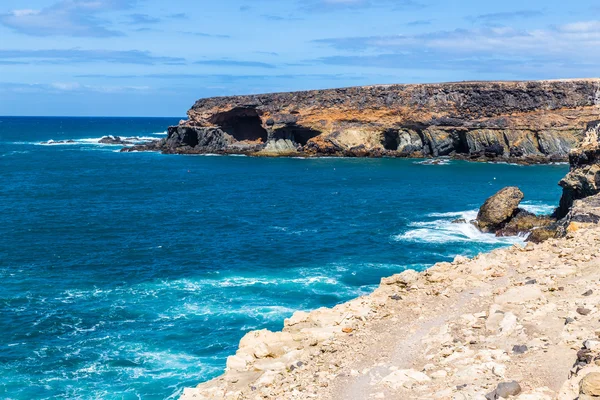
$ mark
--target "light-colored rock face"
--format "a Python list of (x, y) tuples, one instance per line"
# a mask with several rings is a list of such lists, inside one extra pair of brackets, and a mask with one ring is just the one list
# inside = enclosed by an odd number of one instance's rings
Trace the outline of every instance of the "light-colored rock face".
[(600, 314), (600, 226), (588, 225), (560, 239), (551, 239), (543, 243), (498, 250), (470, 259), (458, 256), (453, 262), (439, 263), (424, 272), (407, 271), (382, 280), (380, 286), (371, 294), (334, 307), (296, 313), (286, 321), (282, 332), (257, 331), (248, 333), (241, 341), (237, 353), (228, 360), (226, 374), (184, 392), (182, 399), (336, 399), (459, 399), (512, 398), (522, 400), (567, 400), (596, 398), (600, 373)]

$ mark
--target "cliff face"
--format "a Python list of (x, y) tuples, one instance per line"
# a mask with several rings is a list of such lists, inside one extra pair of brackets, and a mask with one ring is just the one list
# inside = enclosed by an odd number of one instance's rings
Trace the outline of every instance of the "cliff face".
[(600, 120), (590, 122), (587, 126), (581, 145), (572, 151), (569, 155), (570, 171), (559, 183), (563, 188), (563, 192), (557, 212), (558, 216), (562, 217), (566, 216), (576, 200), (583, 199), (593, 196), (600, 193)]
[(528, 161), (566, 160), (569, 151), (581, 140), (582, 132), (588, 122), (597, 119), (600, 103), (600, 79), (518, 82), (479, 82), (403, 85), (388, 85), (244, 96), (208, 98), (197, 101), (188, 112), (188, 120), (168, 130), (168, 138), (146, 149), (177, 153), (242, 153), (260, 155), (408, 156), (420, 157), (453, 155), (473, 159), (501, 158)]

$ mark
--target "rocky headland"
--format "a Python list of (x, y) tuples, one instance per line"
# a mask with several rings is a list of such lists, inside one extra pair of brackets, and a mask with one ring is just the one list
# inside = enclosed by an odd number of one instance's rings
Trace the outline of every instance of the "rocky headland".
[[(469, 259), (458, 255), (452, 262), (441, 262), (422, 272), (408, 270), (383, 280), (373, 293), (334, 307), (296, 313), (285, 321), (282, 332), (250, 331), (241, 341), (237, 353), (228, 358), (225, 374), (184, 392), (181, 399), (452, 399), (587, 400), (600, 399), (600, 245), (600, 191), (598, 122), (591, 122), (582, 135), (582, 146), (570, 154), (571, 171), (560, 183), (563, 188), (561, 204), (549, 223), (540, 228), (550, 232), (538, 241), (497, 250)], [(522, 193), (516, 188), (507, 188), (487, 200), (475, 222), (482, 231), (499, 233), (518, 218)]]
[(483, 161), (506, 161), (522, 163), (537, 163), (567, 160), (569, 151), (581, 142), (583, 129), (589, 121), (597, 119), (600, 103), (600, 79), (517, 82), (473, 82), (403, 85), (385, 85), (271, 94), (209, 98), (198, 100), (188, 112), (188, 119), (168, 129), (168, 138), (155, 142), (126, 148), (122, 151), (156, 151), (185, 154), (242, 154), (263, 156), (432, 157), (446, 156)]

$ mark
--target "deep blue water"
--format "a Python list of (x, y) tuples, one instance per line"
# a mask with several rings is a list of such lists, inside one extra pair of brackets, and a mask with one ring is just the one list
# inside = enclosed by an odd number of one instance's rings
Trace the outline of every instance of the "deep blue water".
[[(506, 185), (519, 185), (525, 193), (528, 207), (537, 211), (551, 210), (561, 194), (557, 182), (567, 172), (567, 166), (521, 166), (480, 164), (452, 161), (444, 165), (426, 165), (414, 160), (390, 159), (268, 159), (237, 157), (163, 155), (152, 153), (118, 153), (119, 147), (91, 144), (92, 140), (108, 134), (154, 136), (179, 119), (0, 118), (0, 398), (19, 399), (157, 399), (174, 398), (184, 388), (222, 373), (227, 355), (233, 354), (242, 335), (255, 328), (281, 329), (284, 318), (295, 310), (334, 305), (372, 290), (380, 278), (410, 268), (421, 269), (459, 254), (472, 255), (516, 241), (477, 233), (470, 225), (449, 223), (458, 216), (471, 216), (484, 199)], [(47, 140), (79, 139), (76, 144), (51, 146), (38, 144)]]

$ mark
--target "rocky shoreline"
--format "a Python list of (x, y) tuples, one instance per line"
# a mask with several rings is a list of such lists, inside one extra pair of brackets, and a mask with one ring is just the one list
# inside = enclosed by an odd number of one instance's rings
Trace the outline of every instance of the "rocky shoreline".
[(600, 79), (595, 79), (518, 82), (470, 82), (408, 85), (385, 85), (287, 93), (209, 98), (197, 101), (188, 112), (188, 119), (168, 129), (167, 137), (159, 141), (127, 147), (122, 151), (158, 151), (170, 154), (239, 154), (268, 157), (286, 156), (290, 157), (401, 157), (424, 158), (445, 156), (476, 161), (499, 161), (526, 164), (546, 163), (567, 161), (569, 151), (581, 142), (583, 129), (588, 122), (597, 118), (600, 102)]
[[(373, 293), (334, 307), (296, 313), (285, 321), (282, 332), (254, 331), (243, 337), (237, 353), (228, 358), (225, 374), (194, 388), (185, 389), (181, 400), (202, 399), (457, 399), (584, 400), (600, 399), (600, 251), (600, 152), (599, 121), (587, 124), (580, 147), (570, 153), (571, 171), (560, 183), (563, 188), (561, 203), (549, 224), (537, 229), (547, 231), (538, 241), (497, 250), (468, 259), (459, 255), (451, 262), (441, 262), (423, 272), (409, 270), (381, 280), (381, 284)], [(485, 202), (475, 222), (482, 231), (499, 232), (515, 220), (522, 195), (517, 188), (506, 188)]]
[(502, 383), (516, 382), (511, 392), (521, 400), (574, 399), (578, 398), (580, 381), (590, 373), (600, 371), (595, 362), (600, 356), (600, 325), (597, 305), (600, 298), (600, 257), (596, 250), (600, 242), (600, 228), (583, 228), (565, 238), (493, 251), (470, 260), (459, 256), (451, 263), (439, 263), (424, 272), (407, 271), (382, 280), (380, 287), (371, 294), (328, 309), (296, 313), (286, 321), (282, 332), (257, 331), (248, 333), (242, 340), (236, 355), (228, 358), (226, 374), (195, 388), (185, 389), (182, 399), (420, 399), (477, 399), (507, 397), (495, 390), (508, 390)]

